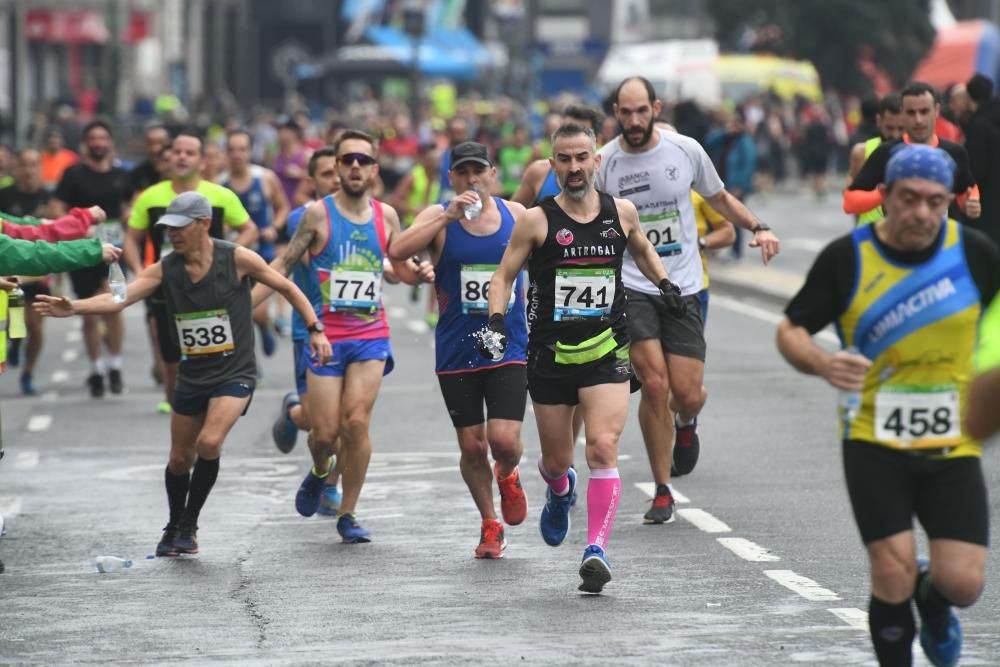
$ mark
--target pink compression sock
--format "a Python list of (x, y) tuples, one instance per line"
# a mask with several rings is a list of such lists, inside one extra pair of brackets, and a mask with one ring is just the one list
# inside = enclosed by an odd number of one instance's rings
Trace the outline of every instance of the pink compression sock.
[(538, 460), (538, 469), (542, 478), (551, 489), (555, 495), (562, 496), (569, 492), (569, 481), (568, 472), (559, 477), (553, 477), (546, 472), (543, 466), (541, 455)]
[(621, 484), (618, 468), (591, 470), (587, 495), (588, 529), (588, 544), (595, 544), (605, 549), (613, 525), (621, 492)]

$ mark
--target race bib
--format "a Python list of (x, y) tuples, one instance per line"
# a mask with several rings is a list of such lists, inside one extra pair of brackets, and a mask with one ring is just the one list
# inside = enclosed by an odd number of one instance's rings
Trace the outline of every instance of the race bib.
[[(493, 273), (498, 269), (497, 265), (488, 264), (486, 265), (462, 265), (460, 274), (462, 309), (463, 314), (482, 315), (488, 313), (488, 290)], [(513, 307), (516, 295), (513, 288), (507, 306), (508, 311)]]
[(875, 436), (879, 441), (898, 442), (904, 447), (937, 447), (956, 444), (961, 437), (959, 393), (955, 385), (888, 385), (882, 387), (875, 397)]
[(556, 269), (555, 288), (554, 321), (579, 320), (589, 318), (602, 318), (610, 316), (611, 308), (615, 295), (615, 269)]
[(643, 232), (661, 257), (675, 255), (681, 253), (681, 224), (679, 211), (672, 210), (661, 214), (640, 216), (640, 223)]
[(228, 314), (225, 309), (214, 310), (191, 313), (177, 314), (175, 318), (182, 355), (187, 356), (205, 355), (220, 353), (231, 353), (235, 348), (232, 330)]
[(120, 221), (114, 220), (108, 220), (97, 225), (96, 234), (102, 243), (108, 243), (118, 247), (122, 247), (125, 239), (125, 230)]
[(382, 271), (367, 271), (345, 270), (334, 267), (330, 274), (330, 305), (332, 310), (348, 310), (372, 312), (379, 310), (381, 306), (382, 290)]

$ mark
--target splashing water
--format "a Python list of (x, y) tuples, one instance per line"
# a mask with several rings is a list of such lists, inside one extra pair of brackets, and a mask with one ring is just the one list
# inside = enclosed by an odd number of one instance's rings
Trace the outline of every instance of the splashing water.
[(505, 336), (498, 332), (492, 330), (485, 326), (484, 328), (471, 334), (475, 337), (482, 343), (485, 348), (491, 352), (494, 361), (499, 361), (503, 359), (504, 353), (502, 343)]

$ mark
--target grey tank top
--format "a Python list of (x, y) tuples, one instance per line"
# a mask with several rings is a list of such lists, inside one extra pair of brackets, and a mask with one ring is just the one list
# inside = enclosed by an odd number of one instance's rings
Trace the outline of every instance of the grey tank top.
[(212, 265), (200, 281), (193, 283), (179, 254), (171, 254), (162, 260), (163, 285), (172, 337), (181, 350), (177, 390), (189, 392), (203, 392), (228, 383), (244, 383), (254, 388), (256, 381), (256, 366), (251, 297), (252, 281), (248, 275), (240, 281), (235, 263), (235, 244), (213, 239)]

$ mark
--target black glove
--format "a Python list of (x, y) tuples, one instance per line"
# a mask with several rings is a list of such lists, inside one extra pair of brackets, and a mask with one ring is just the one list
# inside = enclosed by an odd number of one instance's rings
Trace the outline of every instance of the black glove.
[[(487, 326), (488, 332), (494, 332), (492, 336), (485, 332), (479, 338), (478, 348), (481, 355), (485, 358), (491, 360), (498, 360), (495, 356), (495, 352), (499, 352), (501, 359), (506, 351), (507, 345), (507, 340), (505, 328), (504, 315), (499, 313), (495, 313), (490, 316)], [(496, 341), (498, 348), (492, 348), (486, 344), (488, 338)]]
[(669, 279), (665, 278), (658, 284), (662, 299), (669, 313), (674, 317), (681, 318), (687, 314), (687, 303), (683, 298), (679, 286), (673, 283)]

